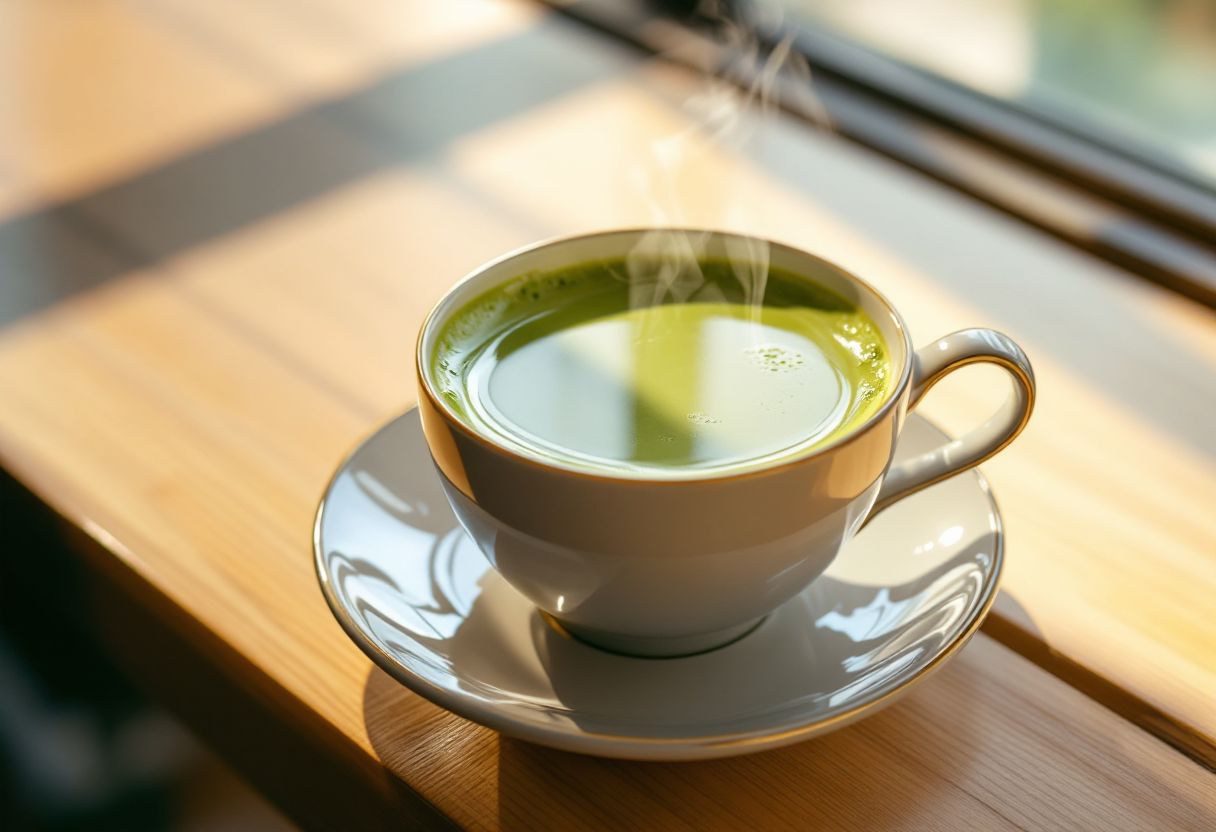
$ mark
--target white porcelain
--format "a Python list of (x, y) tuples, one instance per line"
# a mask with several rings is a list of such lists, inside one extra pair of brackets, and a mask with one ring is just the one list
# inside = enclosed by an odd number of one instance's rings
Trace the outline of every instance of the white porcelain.
[[(452, 289), (425, 321), (417, 348), (421, 423), (455, 514), (508, 583), (582, 639), (635, 655), (682, 655), (728, 643), (816, 580), (874, 511), (983, 461), (1009, 444), (1026, 424), (1033, 406), (1034, 378), (1028, 359), (1012, 340), (991, 330), (965, 330), (914, 352), (899, 314), (872, 287), (828, 262), (784, 245), (767, 243), (771, 264), (825, 284), (864, 309), (884, 333), (895, 382), (884, 405), (863, 425), (828, 445), (764, 469), (657, 480), (626, 474), (591, 473), (510, 447), (462, 420), (436, 391), (430, 360), (441, 327), (472, 298), (532, 270), (540, 271), (630, 252), (652, 229), (571, 237), (524, 249), (483, 267)], [(1009, 402), (989, 422), (964, 437), (904, 461), (888, 471), (907, 412), (940, 377), (975, 360), (994, 363), (1008, 371), (1015, 382)], [(689, 232), (705, 243), (706, 256), (724, 256), (731, 250), (754, 250), (754, 240), (718, 232)]]
[[(381, 427), (340, 466), (324, 497), (315, 525), (316, 566), (325, 598), (345, 631), (375, 663), (411, 690), (464, 717), (521, 739), (575, 752), (632, 759), (685, 760), (730, 756), (788, 744), (845, 725), (890, 703), (954, 654), (979, 626), (994, 597), (1002, 566), (1002, 532), (996, 507), (979, 472), (969, 472), (902, 500), (867, 524), (817, 581), (774, 612), (754, 631), (726, 647), (691, 657), (652, 659), (614, 655), (573, 640), (547, 625), (532, 603), (494, 571), (450, 511), (422, 434), (416, 410)], [(905, 460), (942, 444), (942, 433), (913, 415), (903, 433), (898, 457)]]

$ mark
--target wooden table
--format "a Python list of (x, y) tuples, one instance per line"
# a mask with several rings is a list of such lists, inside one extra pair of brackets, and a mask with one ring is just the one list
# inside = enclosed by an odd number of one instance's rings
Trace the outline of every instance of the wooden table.
[[(312, 829), (449, 828), (1214, 829), (1216, 818), (1216, 326), (1212, 313), (1135, 279), (842, 140), (776, 118), (736, 150), (707, 143), (683, 103), (700, 82), (529, 5), (502, 0), (250, 3), (176, 0), (4, 1), (0, 183), (0, 452), (3, 466), (66, 519), (92, 572), (96, 624), (126, 667), (300, 825)], [(393, 683), (351, 644), (327, 611), (312, 573), (309, 524), (327, 478), (344, 451), (374, 424), (412, 404), (411, 345), (425, 311), (465, 271), (513, 247), (553, 234), (651, 222), (689, 222), (757, 232), (822, 254), (869, 278), (906, 314), (918, 343), (967, 325), (999, 327), (1028, 349), (1040, 380), (1040, 404), (1026, 435), (986, 468), (1009, 530), (1004, 591), (983, 631), (947, 669), (886, 712), (826, 737), (753, 757), (694, 764), (633, 764), (567, 755), (508, 739), (439, 710)], [(953, 377), (930, 395), (922, 411), (951, 431), (967, 429), (1004, 395), (1004, 381), (978, 369)], [(655, 147), (680, 135), (680, 168), (658, 166)]]

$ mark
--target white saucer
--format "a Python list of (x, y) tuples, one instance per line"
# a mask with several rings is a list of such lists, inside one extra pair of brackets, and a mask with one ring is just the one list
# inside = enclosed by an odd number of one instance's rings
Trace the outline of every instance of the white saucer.
[[(382, 426), (341, 464), (318, 510), (314, 540), (317, 572), (327, 601), (344, 630), (375, 663), (407, 687), (448, 710), (506, 734), (561, 749), (609, 757), (660, 760), (704, 759), (745, 753), (792, 743), (847, 724), (888, 704), (951, 657), (977, 629), (994, 598), (1001, 570), (1003, 541), (998, 510), (979, 472), (969, 472), (907, 498), (876, 517), (847, 547), (824, 576), (739, 641), (710, 653), (678, 659), (639, 659), (604, 653), (552, 630), (529, 603), (502, 580), (457, 523), (440, 488), (415, 410)], [(900, 446), (904, 456), (930, 449), (943, 441), (941, 432), (914, 414), (908, 420)]]

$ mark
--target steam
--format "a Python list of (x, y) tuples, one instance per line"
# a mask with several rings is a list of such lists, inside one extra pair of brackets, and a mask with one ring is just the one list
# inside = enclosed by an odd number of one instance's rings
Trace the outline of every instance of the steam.
[[(677, 183), (690, 157), (715, 149), (738, 151), (748, 143), (759, 124), (772, 114), (780, 94), (797, 96), (799, 109), (822, 127), (830, 127), (826, 112), (812, 89), (810, 69), (802, 55), (793, 48), (793, 36), (786, 36), (765, 53), (755, 31), (780, 29), (781, 9), (762, 4), (752, 4), (748, 19), (732, 18), (718, 0), (702, 0), (698, 12), (715, 24), (717, 38), (712, 44), (700, 43), (698, 63), (703, 72), (704, 89), (685, 103), (693, 124), (685, 130), (654, 142), (646, 164), (634, 170), (630, 179), (650, 208), (655, 229), (645, 234), (626, 258), (630, 308), (643, 308), (667, 302), (725, 301), (721, 288), (705, 279), (700, 263), (705, 256), (711, 235), (703, 232), (685, 232), (674, 229), (694, 225), (688, 221)], [(757, 318), (764, 298), (769, 267), (769, 247), (765, 241), (749, 234), (741, 238), (726, 237), (725, 254), (745, 300)], [(739, 199), (731, 200), (720, 222), (731, 229), (745, 229), (747, 216)], [(686, 38), (675, 50), (688, 46)]]

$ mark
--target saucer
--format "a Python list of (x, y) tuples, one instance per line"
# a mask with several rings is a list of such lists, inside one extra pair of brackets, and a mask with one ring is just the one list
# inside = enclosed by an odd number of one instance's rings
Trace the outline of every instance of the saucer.
[[(455, 520), (442, 491), (414, 409), (380, 427), (341, 463), (319, 507), (314, 534), (316, 569), (328, 605), (347, 634), (383, 670), (416, 693), (469, 720), (531, 742), (585, 754), (632, 759), (683, 760), (723, 757), (789, 744), (843, 726), (885, 706), (943, 664), (975, 633), (994, 599), (1001, 570), (1003, 542), (999, 513), (983, 477), (973, 470), (904, 499), (875, 517), (846, 547), (823, 576), (738, 641), (709, 653), (674, 659), (634, 658), (595, 650), (548, 625), (535, 608), (501, 578)], [(946, 436), (922, 418), (909, 415), (896, 460), (938, 447)]]

